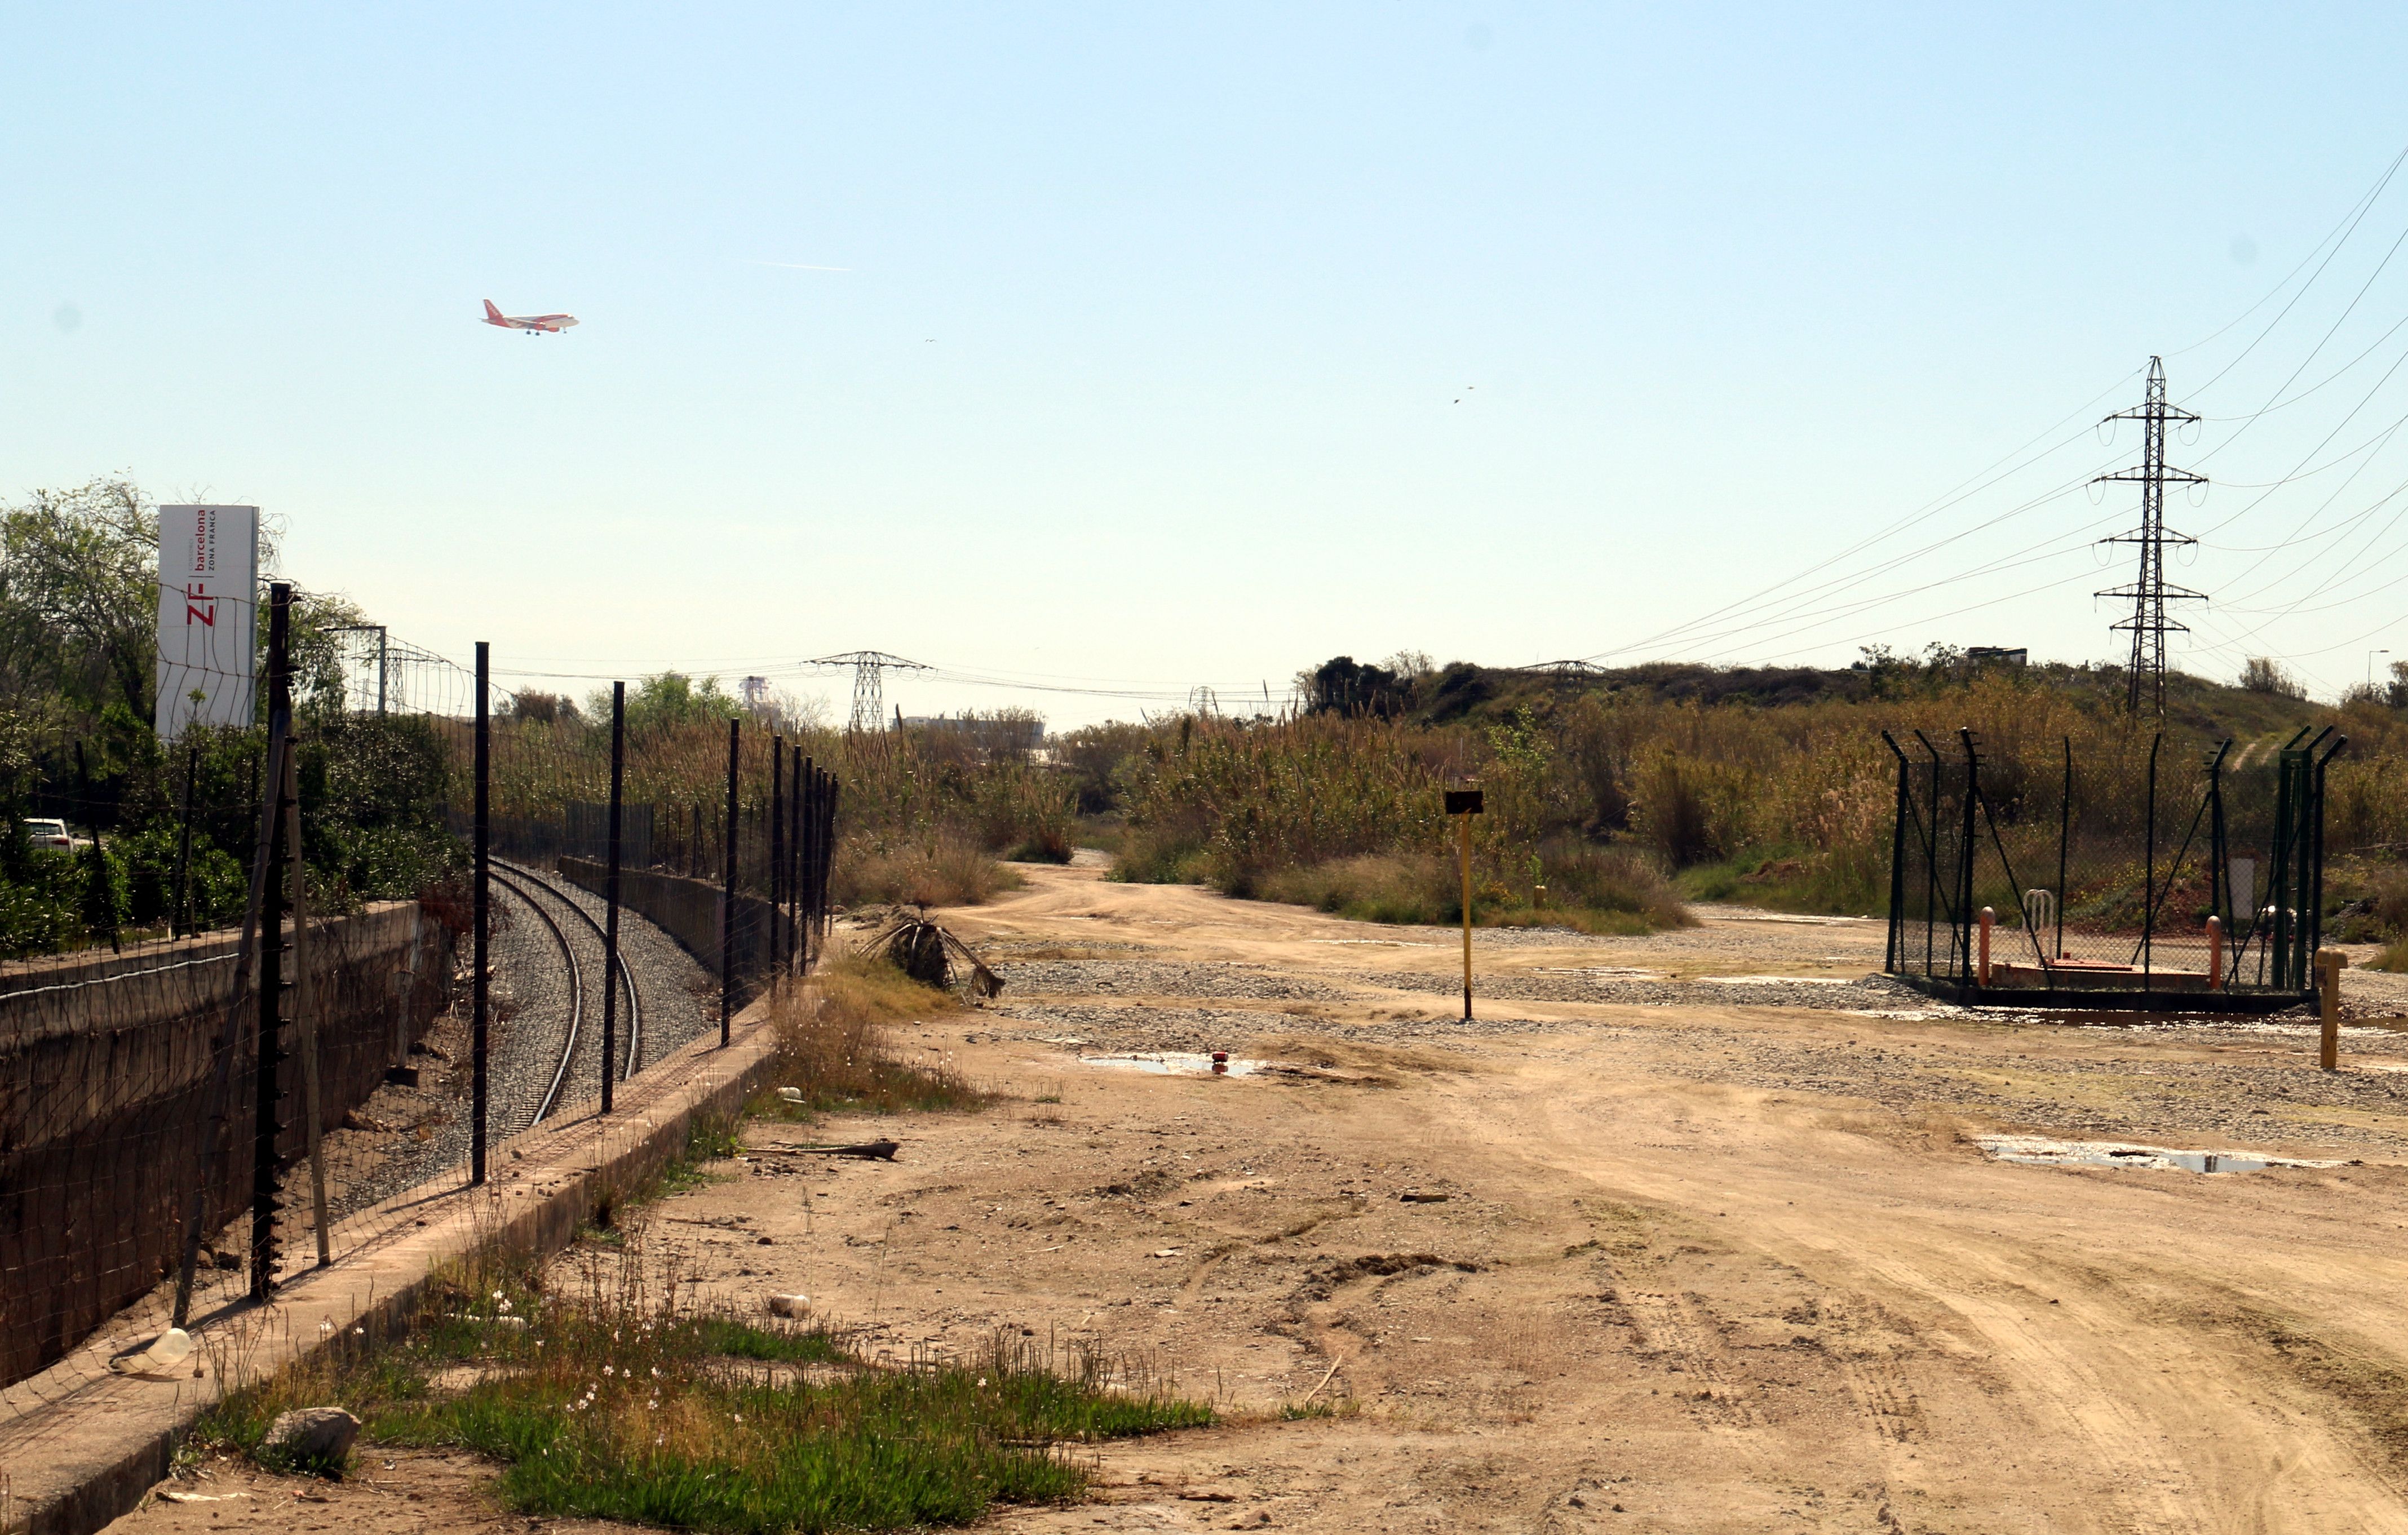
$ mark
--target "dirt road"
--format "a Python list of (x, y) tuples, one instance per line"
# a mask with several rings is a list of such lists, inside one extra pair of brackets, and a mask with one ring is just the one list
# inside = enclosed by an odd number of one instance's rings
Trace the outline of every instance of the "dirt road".
[[(1017, 1095), (982, 1115), (818, 1126), (814, 1136), (884, 1130), (906, 1143), (894, 1165), (754, 1156), (735, 1177), (663, 1202), (652, 1240), (738, 1305), (797, 1288), (895, 1353), (979, 1350), (993, 1334), (1092, 1342), (1224, 1405), (1231, 1426), (1104, 1449), (1102, 1503), (1004, 1514), (1003, 1529), (1836, 1531), (2344, 1531), (2408, 1529), (2407, 1035), (2353, 1029), (2341, 1074), (2320, 1073), (2300, 1025), (2115, 1029), (2000, 1021), (1935, 1007), (1862, 978), (1880, 962), (1878, 923), (1709, 917), (1699, 929), (1640, 939), (1483, 932), (1480, 1022), (1458, 1022), (1451, 933), (1375, 928), (1181, 888), (1117, 886), (1084, 869), (1038, 869), (1016, 896), (944, 917), (999, 959), (1011, 984), (998, 1003), (917, 1029), (915, 1042)], [(1994, 1161), (1968, 1137), (1995, 1130), (2281, 1155), (2338, 1164), (2231, 1173)], [(1090, 1062), (1111, 1054), (1217, 1048), (1272, 1068), (1223, 1080)], [(342, 1492), (361, 1530), (410, 1468)], [(475, 1495), (450, 1461), (405, 1514)], [(136, 1528), (239, 1527), (163, 1507), (132, 1517)], [(756, 1144), (801, 1138), (793, 1127), (755, 1127)]]

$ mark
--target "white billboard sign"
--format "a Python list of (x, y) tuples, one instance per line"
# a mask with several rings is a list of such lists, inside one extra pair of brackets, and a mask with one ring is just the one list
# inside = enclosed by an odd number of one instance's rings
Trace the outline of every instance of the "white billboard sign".
[(163, 739), (173, 740), (190, 724), (246, 726), (252, 723), (257, 593), (258, 507), (189, 505), (160, 506), (160, 540), (156, 730)]

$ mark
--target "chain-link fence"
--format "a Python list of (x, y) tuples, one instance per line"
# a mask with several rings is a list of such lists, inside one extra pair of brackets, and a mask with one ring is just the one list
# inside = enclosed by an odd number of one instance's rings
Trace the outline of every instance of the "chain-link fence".
[[(111, 1363), (80, 1345), (115, 1317), (118, 1341), (170, 1339), (117, 1365), (150, 1371), (185, 1340), (485, 1180), (492, 1156), (511, 1135), (607, 1122), (615, 1086), (699, 1040), (716, 1043), (749, 999), (805, 971), (825, 936), (837, 798), (835, 776), (758, 719), (731, 718), (715, 699), (669, 717), (628, 711), (623, 687), (588, 704), (494, 687), (482, 645), (473, 671), (366, 627), (339, 633), (316, 687), (295, 689), (288, 587), (271, 596), (267, 723), (257, 732), (185, 732), (177, 845), (185, 877), (154, 879), (135, 907), (157, 931), (98, 928), (81, 952), (17, 961), (0, 974), (0, 1415), (20, 1418)], [(108, 849), (62, 848), (101, 881)]]
[(2067, 1002), (2141, 1004), (2187, 995), (2288, 1005), (2311, 991), (2310, 959), (2321, 936), (2325, 771), (2344, 741), (2302, 730), (2282, 747), (2234, 752), (2228, 741), (2191, 760), (2178, 760), (2159, 734), (2135, 735), (2125, 749), (2078, 761), (2069, 740), (2055, 752), (1988, 750), (1968, 731), (1947, 738), (1885, 736), (1898, 762), (1886, 970), (1941, 989), (2065, 993)]

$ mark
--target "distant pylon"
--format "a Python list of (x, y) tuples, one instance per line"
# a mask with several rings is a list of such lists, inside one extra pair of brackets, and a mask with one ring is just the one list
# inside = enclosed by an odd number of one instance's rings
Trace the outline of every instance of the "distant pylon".
[(2152, 357), (2143, 405), (2114, 414), (2105, 419), (2138, 419), (2144, 424), (2143, 462), (2138, 468), (2097, 476), (2093, 483), (2134, 480), (2142, 485), (2142, 520), (2139, 529), (2100, 542), (2139, 545), (2141, 552), (2138, 575), (2133, 585), (2100, 592), (2097, 596), (2130, 599), (2134, 604), (2132, 616), (2111, 626), (2111, 631), (2130, 631), (2133, 645), (2128, 672), (2128, 712), (2138, 715), (2146, 704), (2153, 713), (2164, 714), (2165, 636), (2168, 632), (2188, 632), (2187, 627), (2166, 617), (2166, 603), (2182, 600), (2207, 601), (2206, 594), (2165, 582), (2164, 551), (2166, 544), (2194, 545), (2195, 538), (2164, 528), (2163, 497), (2166, 483), (2206, 484), (2205, 476), (2165, 464), (2164, 444), (2166, 421), (2196, 422), (2200, 417), (2167, 404), (2165, 375), (2160, 358)]
[(886, 726), (882, 703), (882, 671), (887, 670), (931, 671), (930, 666), (883, 652), (864, 650), (817, 658), (806, 664), (817, 666), (850, 666), (855, 675), (848, 730), (854, 732), (875, 732)]

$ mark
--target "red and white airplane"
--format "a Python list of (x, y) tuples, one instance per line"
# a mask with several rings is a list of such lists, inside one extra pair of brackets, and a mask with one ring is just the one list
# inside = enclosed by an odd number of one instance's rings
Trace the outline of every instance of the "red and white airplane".
[(580, 323), (575, 316), (565, 314), (511, 317), (503, 315), (490, 299), (484, 301), (485, 324), (522, 331), (531, 334), (541, 333), (557, 333)]

